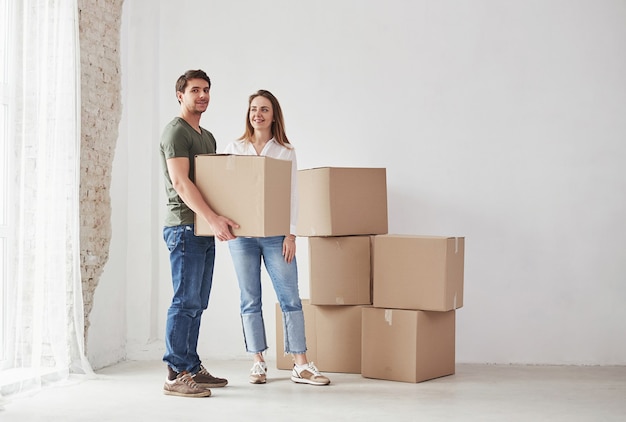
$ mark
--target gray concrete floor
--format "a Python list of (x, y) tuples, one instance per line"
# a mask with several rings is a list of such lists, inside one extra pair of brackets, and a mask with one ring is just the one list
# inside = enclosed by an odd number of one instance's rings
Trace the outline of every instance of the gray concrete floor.
[(454, 375), (416, 384), (366, 379), (357, 374), (327, 374), (332, 380), (331, 386), (321, 387), (294, 384), (289, 380), (290, 372), (277, 370), (270, 366), (267, 385), (251, 385), (246, 381), (250, 362), (242, 360), (204, 362), (211, 373), (230, 379), (227, 387), (213, 390), (210, 398), (183, 398), (162, 395), (162, 387), (165, 376), (165, 366), (159, 361), (130, 361), (97, 371), (97, 378), (61, 387), (51, 387), (29, 396), (14, 398), (0, 406), (0, 422), (57, 421), (172, 421), (177, 420), (218, 421), (341, 421), (346, 420), (381, 421), (626, 421), (626, 367), (469, 365), (458, 364)]

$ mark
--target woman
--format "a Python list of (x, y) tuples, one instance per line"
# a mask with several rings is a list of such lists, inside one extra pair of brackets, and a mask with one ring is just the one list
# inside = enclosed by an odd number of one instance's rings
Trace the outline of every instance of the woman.
[(276, 236), (261, 238), (250, 238), (240, 237), (229, 241), (229, 247), (235, 268), (241, 293), (240, 300), (240, 307), (246, 350), (254, 355), (254, 362), (249, 379), (252, 384), (262, 384), (266, 382), (267, 366), (264, 359), (263, 352), (268, 349), (262, 312), (261, 283), (261, 257), (264, 262), (282, 310), (285, 345), (285, 353), (293, 354), (294, 364), (291, 378), (293, 382), (315, 385), (327, 385), (331, 381), (319, 372), (313, 363), (307, 361), (304, 319), (298, 286), (298, 279), (296, 259), (295, 226), (297, 211), (297, 194), (296, 189), (297, 166), (295, 150), (289, 142), (285, 132), (283, 116), (278, 100), (269, 91), (260, 90), (250, 96), (244, 135), (227, 146), (225, 153), (241, 155), (256, 155), (292, 161), (290, 234), (283, 236)]

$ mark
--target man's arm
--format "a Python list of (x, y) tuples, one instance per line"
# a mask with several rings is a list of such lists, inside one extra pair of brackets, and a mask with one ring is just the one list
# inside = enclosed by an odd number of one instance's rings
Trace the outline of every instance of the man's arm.
[(216, 214), (205, 201), (194, 183), (189, 178), (189, 159), (185, 157), (174, 157), (166, 160), (168, 172), (174, 188), (177, 193), (188, 207), (199, 216), (207, 221), (217, 239), (221, 241), (234, 239), (236, 237), (231, 232), (230, 227), (238, 228), (240, 226), (228, 218)]

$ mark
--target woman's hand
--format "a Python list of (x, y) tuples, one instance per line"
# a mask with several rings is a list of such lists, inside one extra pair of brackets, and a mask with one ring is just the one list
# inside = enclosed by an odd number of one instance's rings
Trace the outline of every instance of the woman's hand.
[(290, 234), (290, 235), (285, 236), (283, 243), (283, 255), (287, 263), (291, 263), (295, 256), (296, 250), (295, 235)]

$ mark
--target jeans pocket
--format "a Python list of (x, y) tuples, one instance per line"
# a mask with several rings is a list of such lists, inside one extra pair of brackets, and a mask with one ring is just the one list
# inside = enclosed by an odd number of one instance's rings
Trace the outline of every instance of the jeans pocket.
[(183, 230), (185, 229), (185, 226), (175, 226), (171, 227), (165, 227), (163, 230), (163, 237), (169, 252), (172, 252), (177, 246), (180, 242), (182, 237)]

